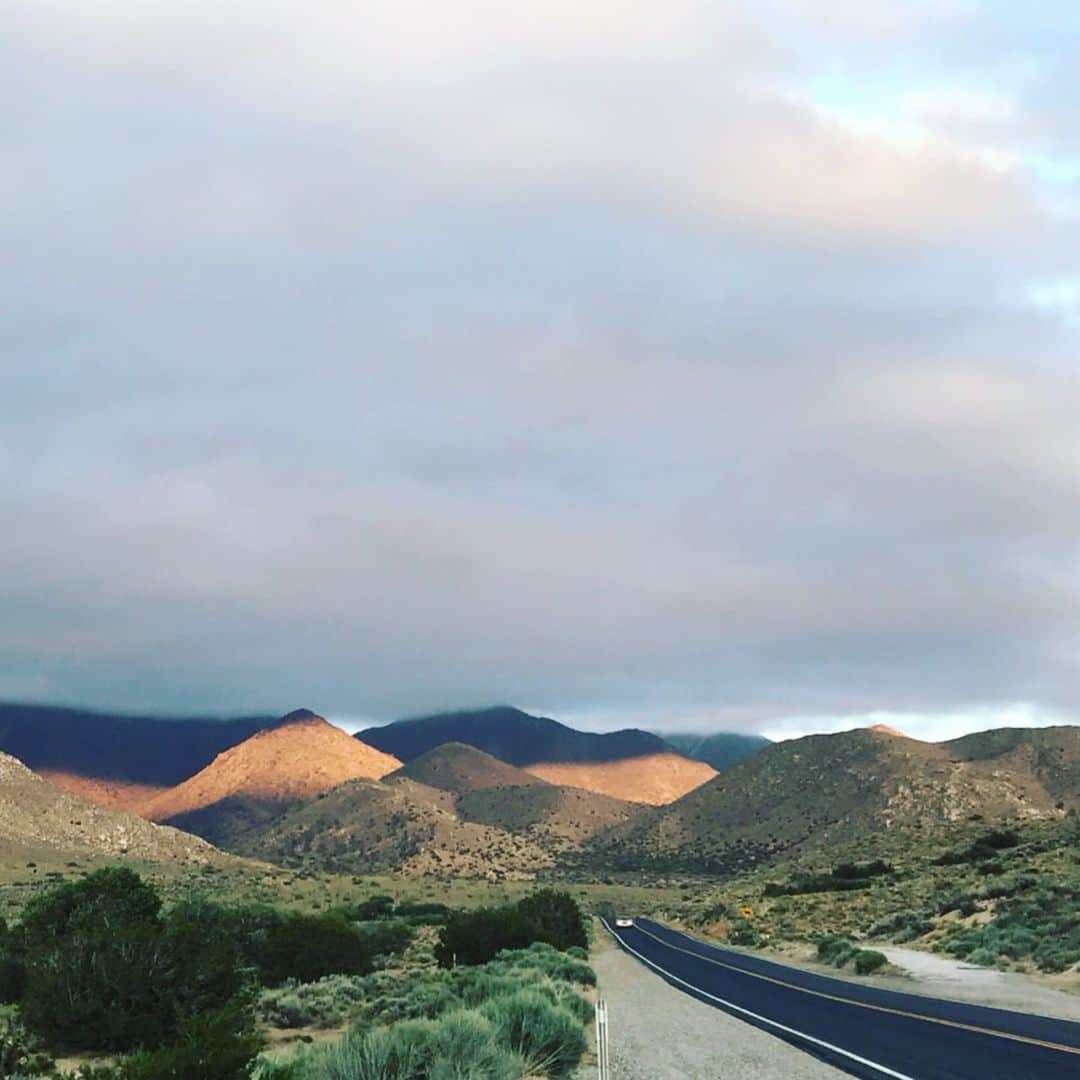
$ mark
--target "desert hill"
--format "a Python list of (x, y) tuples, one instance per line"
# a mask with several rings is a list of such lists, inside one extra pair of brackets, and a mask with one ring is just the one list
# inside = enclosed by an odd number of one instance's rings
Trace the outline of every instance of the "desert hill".
[(213, 840), (225, 841), (239, 820), (272, 818), (283, 805), (313, 797), (353, 778), (378, 778), (400, 767), (398, 760), (358, 741), (308, 710), (298, 710), (221, 754), (199, 773), (147, 803), (140, 812), (153, 821), (166, 821)]
[(453, 805), (460, 819), (530, 836), (545, 847), (562, 850), (603, 830), (625, 822), (636, 816), (640, 808), (630, 802), (583, 789), (549, 782), (527, 771), (510, 766), (473, 747), (454, 743), (441, 746), (414, 760), (385, 779), (392, 784), (405, 778), (453, 793)]
[(243, 741), (275, 721), (271, 717), (215, 718), (167, 718), (127, 715), (34, 705), (9, 703), (0, 705), (0, 749), (75, 794), (107, 806), (130, 808), (193, 775), (212, 761), (222, 751)]
[(596, 839), (597, 853), (625, 863), (670, 863), (729, 873), (795, 854), (865, 846), (881, 853), (927, 842), (966, 821), (1025, 823), (1058, 817), (1080, 805), (1080, 727), (984, 733), (943, 744), (926, 743), (866, 729), (792, 740), (770, 746), (670, 805)]
[(602, 763), (537, 763), (528, 767), (529, 772), (553, 784), (584, 789), (618, 799), (640, 803), (657, 805), (670, 803), (705, 783), (717, 775), (716, 770), (702, 761), (696, 761), (672, 752), (667, 752)]
[(390, 783), (359, 779), (344, 783), (320, 797), (289, 809), (267, 827), (248, 832), (234, 847), (237, 852), (293, 867), (353, 874), (392, 870), (410, 877), (434, 874), (498, 879), (531, 877), (554, 864), (555, 855), (529, 839), (499, 827), (465, 820), (457, 814), (454, 794), (399, 776)]
[(664, 752), (668, 749), (659, 737), (637, 729), (629, 729), (608, 733), (581, 732), (549, 718), (534, 716), (508, 705), (479, 710), (454, 712), (397, 721), (381, 727), (368, 728), (358, 734), (358, 738), (407, 762), (440, 745), (453, 742), (466, 744), (481, 750), (506, 763), (522, 767), (541, 762), (606, 762)]
[(10, 864), (28, 859), (100, 858), (113, 859), (124, 856), (154, 862), (207, 862), (224, 857), (201, 840), (175, 829), (156, 825), (129, 814), (108, 810), (79, 799), (39, 776), (14, 757), (0, 753), (0, 863)]
[(717, 771), (722, 771), (770, 745), (772, 741), (761, 735), (721, 732), (709, 735), (691, 734), (661, 734), (664, 739), (673, 749), (687, 757), (704, 762)]
[(257, 803), (234, 795), (213, 806), (212, 824), (198, 810), (178, 818), (204, 835), (214, 835), (229, 851), (301, 868), (352, 873), (393, 870), (408, 875), (442, 874), (501, 878), (529, 876), (555, 867), (567, 853), (575, 853), (586, 839), (635, 819), (642, 807), (586, 791), (555, 786), (461, 743), (438, 747), (380, 780), (354, 778), (303, 802)]
[(518, 787), (544, 784), (543, 780), (524, 770), (508, 764), (472, 746), (453, 742), (441, 745), (415, 758), (391, 775), (391, 779), (402, 777), (457, 794), (494, 787)]

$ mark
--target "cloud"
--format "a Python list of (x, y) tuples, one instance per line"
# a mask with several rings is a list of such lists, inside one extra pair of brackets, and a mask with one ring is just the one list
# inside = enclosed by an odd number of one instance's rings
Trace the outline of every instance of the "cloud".
[[(35, 89), (0, 136), (0, 257), (3, 430), (0, 439), (0, 693), (157, 709), (314, 707), (331, 714), (377, 717), (507, 699), (567, 713), (669, 723), (691, 716), (751, 729), (793, 716), (845, 717), (878, 711), (953, 716), (1025, 703), (1066, 716), (1077, 707), (1078, 328), (1070, 290), (1078, 226), (1068, 207), (1075, 113), (1038, 127), (1039, 104), (1060, 79), (1053, 28), (966, 3), (840, 5), (831, 23), (805, 22), (797, 5), (673, 5), (660, 28), (648, 5), (422, 5), (138, 5), (114, 0), (93, 10), (64, 2), (18, 6), (0, 54), (0, 82)], [(985, 75), (994, 92), (964, 91)]]

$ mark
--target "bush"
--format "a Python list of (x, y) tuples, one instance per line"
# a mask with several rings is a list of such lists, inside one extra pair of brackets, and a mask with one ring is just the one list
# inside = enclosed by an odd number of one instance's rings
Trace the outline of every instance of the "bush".
[(856, 950), (850, 939), (843, 935), (831, 934), (823, 937), (818, 941), (817, 948), (818, 958), (827, 963), (840, 968), (851, 959)]
[(413, 927), (403, 919), (393, 918), (357, 924), (355, 930), (362, 940), (372, 957), (399, 954), (407, 949), (413, 938)]
[(52, 1075), (54, 1066), (52, 1059), (43, 1051), (37, 1039), (28, 1032), (18, 1021), (11, 1017), (2, 1017), (0, 1021), (0, 1077)]
[(887, 963), (887, 957), (879, 951), (858, 949), (855, 954), (855, 972), (860, 975), (867, 975), (877, 970)]
[(583, 949), (588, 945), (584, 919), (577, 903), (569, 893), (547, 889), (534, 894), (515, 904), (501, 907), (452, 912), (441, 932), (435, 954), (440, 965), (446, 967), (456, 964), (479, 964), (487, 962), (504, 950), (523, 949), (535, 942), (547, 943), (561, 950), (576, 946)]
[(979, 862), (992, 859), (998, 852), (1016, 847), (1021, 842), (1017, 830), (1007, 829), (1005, 830), (991, 830), (971, 843), (967, 848), (945, 853), (933, 860), (933, 864), (944, 866), (973, 862)]
[(870, 934), (875, 937), (885, 936), (898, 943), (911, 941), (928, 933), (933, 929), (933, 924), (928, 917), (910, 911), (898, 912), (888, 919), (877, 924), (871, 929)]
[(155, 1049), (136, 1053), (119, 1066), (120, 1080), (247, 1080), (252, 1075), (255, 1059), (262, 1047), (262, 1037), (253, 1019), (252, 1011), (244, 1002), (234, 1002), (222, 1009), (196, 1017), (190, 1016), (182, 1020), (175, 1035), (168, 1044)]
[(300, 1075), (306, 1080), (475, 1080), (517, 1080), (523, 1073), (509, 1052), (497, 1042), (493, 1025), (477, 1013), (454, 1013), (437, 1020), (414, 1020), (368, 1030), (354, 1029), (338, 1044), (317, 1050), (301, 1058)]
[(162, 1040), (175, 1023), (174, 992), (158, 975), (169, 966), (163, 939), (159, 896), (130, 870), (106, 868), (77, 883), (62, 886), (30, 901), (20, 929), (20, 949), (26, 966), (27, 980), (21, 1011), (28, 1026), (52, 1043), (92, 1049), (122, 1050), (138, 1044), (152, 1045)]
[(537, 990), (522, 990), (506, 998), (497, 998), (484, 1007), (483, 1012), (491, 1021), (501, 1042), (523, 1058), (529, 1071), (556, 1077), (564, 1076), (577, 1065), (587, 1046), (580, 1021), (566, 1009), (556, 1005)]
[(394, 905), (393, 897), (387, 895), (376, 895), (360, 903), (357, 907), (355, 917), (361, 921), (371, 920), (388, 917), (393, 913)]
[(332, 974), (365, 974), (371, 971), (374, 953), (365, 936), (339, 916), (287, 913), (276, 916), (262, 940), (248, 940), (246, 946), (258, 970), (261, 982), (267, 986), (277, 986), (289, 979), (310, 982)]
[(203, 922), (198, 907), (182, 907), (163, 918), (160, 899), (153, 888), (127, 868), (111, 868), (95, 872), (78, 882), (57, 887), (31, 901), (16, 934), (16, 952), (25, 969), (26, 984), (20, 1010), (28, 1027), (54, 1045), (88, 1049), (117, 1050), (156, 1046), (178, 1033), (182, 1016), (194, 1021), (241, 998), (248, 982), (233, 938), (219, 924)]

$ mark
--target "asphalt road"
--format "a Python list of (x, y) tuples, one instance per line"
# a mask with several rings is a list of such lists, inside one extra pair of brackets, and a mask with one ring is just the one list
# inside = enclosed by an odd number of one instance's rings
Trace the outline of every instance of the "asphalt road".
[(637, 919), (633, 927), (616, 929), (612, 921), (604, 923), (622, 947), (675, 986), (858, 1077), (910, 1080), (1080, 1080), (1080, 1023), (903, 993), (808, 972), (755, 956), (700, 942), (651, 920)]

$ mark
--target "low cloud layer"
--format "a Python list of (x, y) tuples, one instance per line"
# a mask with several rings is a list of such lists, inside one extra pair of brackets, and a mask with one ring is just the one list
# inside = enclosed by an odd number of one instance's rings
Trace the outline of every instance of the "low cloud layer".
[(501, 699), (602, 722), (788, 730), (802, 718), (889, 715), (1075, 717), (1080, 705), (1080, 382), (1080, 113), (1075, 69), (1080, 23), (1069, 4), (838, 2), (829, 21), (809, 19), (793, 0), (747, 5), (642, 5), (415, 5), (96, 4), (16, 3), (0, 48), (0, 287), (0, 522), (0, 696), (175, 711), (316, 707), (329, 715), (377, 718)]

